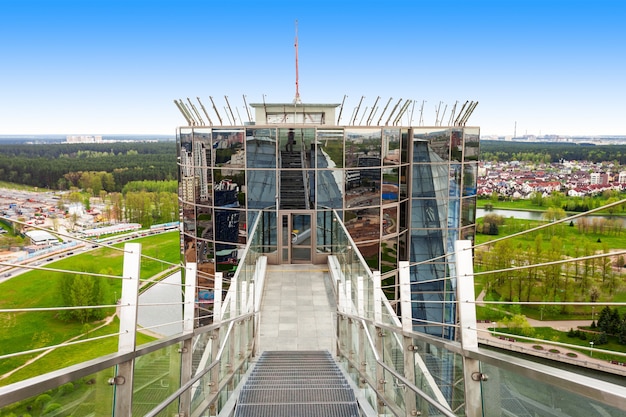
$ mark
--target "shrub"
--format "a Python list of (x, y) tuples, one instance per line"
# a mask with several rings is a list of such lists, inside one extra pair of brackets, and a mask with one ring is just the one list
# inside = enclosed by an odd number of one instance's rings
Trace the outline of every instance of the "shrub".
[(533, 348), (537, 350), (543, 350), (543, 346), (539, 345), (534, 345)]
[(42, 414), (43, 415), (49, 414), (58, 409), (62, 407), (62, 405), (58, 403), (50, 403), (45, 409)]
[(66, 395), (74, 391), (74, 384), (71, 382), (67, 382), (69, 383), (64, 384), (59, 387), (59, 394), (62, 396)]
[(43, 409), (44, 405), (50, 401), (52, 397), (50, 395), (46, 394), (40, 394), (35, 400), (35, 406), (39, 409)]

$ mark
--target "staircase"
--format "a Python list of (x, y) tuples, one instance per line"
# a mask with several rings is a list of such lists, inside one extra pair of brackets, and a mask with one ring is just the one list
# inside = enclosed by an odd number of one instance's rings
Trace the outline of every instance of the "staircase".
[(281, 170), (280, 175), (280, 209), (284, 210), (295, 209), (308, 209), (308, 198), (305, 183), (305, 172), (303, 169), (303, 157), (301, 152), (287, 151), (281, 151), (281, 168), (290, 168), (289, 170), (285, 169)]
[(266, 351), (260, 356), (257, 364), (240, 392), (234, 415), (236, 417), (355, 417), (359, 416), (359, 407), (352, 389), (328, 351)]

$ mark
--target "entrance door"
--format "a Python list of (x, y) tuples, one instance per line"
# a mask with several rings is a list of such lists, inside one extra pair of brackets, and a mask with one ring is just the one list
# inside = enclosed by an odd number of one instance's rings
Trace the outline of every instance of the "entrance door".
[(308, 212), (280, 212), (280, 218), (282, 231), (281, 234), (281, 263), (285, 264), (294, 263), (312, 263), (312, 252), (314, 245), (312, 235), (312, 213)]

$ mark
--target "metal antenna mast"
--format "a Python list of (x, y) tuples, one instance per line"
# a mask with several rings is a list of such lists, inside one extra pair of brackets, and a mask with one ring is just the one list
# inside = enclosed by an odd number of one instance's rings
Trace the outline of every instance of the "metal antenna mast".
[(298, 64), (298, 22), (296, 19), (295, 24), (295, 62), (296, 78), (295, 83), (296, 89), (294, 101), (294, 104), (299, 104), (301, 103), (301, 99), (299, 93), (299, 87)]

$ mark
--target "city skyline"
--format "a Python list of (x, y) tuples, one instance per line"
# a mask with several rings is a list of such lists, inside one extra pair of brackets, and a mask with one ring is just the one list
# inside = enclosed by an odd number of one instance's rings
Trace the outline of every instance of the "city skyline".
[(481, 135), (625, 135), (626, 127), (621, 121), (626, 108), (622, 100), (626, 89), (622, 74), (626, 55), (626, 30), (620, 21), (626, 6), (617, 1), (397, 1), (383, 3), (318, 1), (313, 3), (268, 2), (132, 1), (0, 1), (3, 66), (0, 70), (0, 88), (4, 98), (0, 105), (0, 135), (57, 134), (173, 134), (177, 126), (186, 124), (172, 100), (200, 97), (207, 104), (211, 95), (222, 106), (226, 94), (231, 105), (243, 111), (243, 94), (248, 103), (292, 101), (295, 95), (295, 20), (299, 25), (299, 90), (303, 103), (341, 103), (346, 94), (345, 111), (351, 113), (364, 95), (363, 105), (372, 106), (379, 94), (381, 108), (389, 98), (415, 100), (414, 126), (419, 122), (418, 110), (424, 102), (424, 125), (434, 125), (436, 108), (447, 106), (446, 122), (452, 105), (470, 100), (480, 102), (467, 124), (481, 127)]

